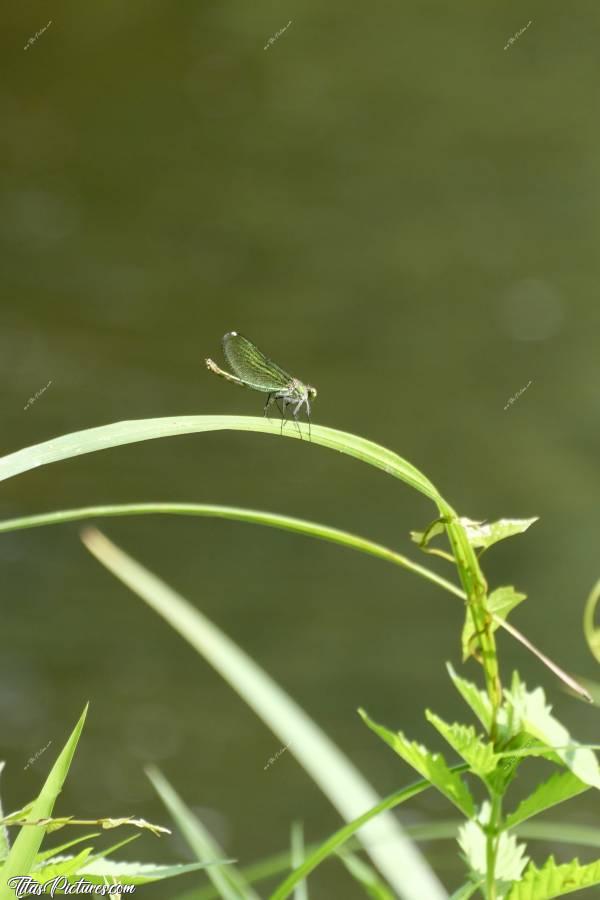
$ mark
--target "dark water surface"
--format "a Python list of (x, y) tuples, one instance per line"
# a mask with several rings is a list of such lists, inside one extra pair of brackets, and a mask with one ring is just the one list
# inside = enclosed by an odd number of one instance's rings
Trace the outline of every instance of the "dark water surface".
[[(580, 630), (583, 601), (599, 573), (598, 508), (600, 477), (598, 115), (600, 11), (596, 2), (366, 4), (114, 1), (13, 4), (2, 11), (0, 109), (3, 126), (1, 189), (3, 453), (68, 432), (123, 419), (207, 413), (260, 413), (262, 400), (208, 376), (202, 358), (220, 355), (219, 337), (232, 328), (246, 334), (295, 374), (318, 387), (313, 421), (365, 435), (397, 451), (423, 470), (462, 514), (477, 518), (540, 515), (540, 524), (491, 551), (485, 566), (491, 585), (513, 584), (530, 595), (513, 622), (570, 671), (597, 677)], [(85, 552), (74, 525), (1, 535), (2, 627), (0, 714), (6, 809), (30, 799), (88, 698), (91, 714), (58, 812), (84, 816), (137, 814), (163, 823), (168, 819), (142, 769), (156, 763), (190, 805), (204, 813), (228, 852), (245, 863), (287, 847), (291, 821), (303, 820), (308, 841), (327, 835), (340, 821), (287, 751), (265, 770), (279, 742), (191, 649)], [(460, 603), (409, 574), (334, 546), (247, 525), (194, 519), (134, 518), (100, 522), (108, 536), (191, 600), (254, 657), (339, 743), (382, 793), (411, 781), (411, 772), (361, 724), (355, 708), (440, 748), (422, 714), (427, 705), (448, 719), (466, 714), (449, 685), (443, 662), (459, 660)], [(311, 444), (224, 431), (133, 445), (41, 468), (1, 484), (1, 517), (100, 503), (163, 500), (234, 504), (305, 517), (358, 532), (416, 557), (407, 535), (435, 515), (426, 500), (383, 474)], [(567, 698), (551, 675), (507, 636), (500, 637), (504, 673), (517, 665), (530, 685), (541, 682), (566, 725), (582, 740), (598, 741), (598, 713)], [(314, 879), (314, 897), (360, 897), (348, 875), (331, 862)], [(183, 843), (143, 838), (129, 855), (170, 861), (185, 857)], [(449, 889), (462, 879), (454, 846), (431, 844), (427, 849)], [(446, 802), (428, 793), (402, 813), (407, 823), (452, 815)], [(597, 823), (597, 799), (589, 795), (560, 817)], [(170, 898), (195, 882), (189, 878), (143, 894)], [(564, 859), (571, 848), (531, 847), (539, 860), (552, 848)], [(47, 755), (24, 767), (51, 740)], [(473, 661), (464, 674), (480, 678)]]

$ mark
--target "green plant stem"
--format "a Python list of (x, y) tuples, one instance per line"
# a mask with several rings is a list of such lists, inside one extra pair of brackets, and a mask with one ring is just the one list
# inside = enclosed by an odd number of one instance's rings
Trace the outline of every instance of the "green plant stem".
[(490, 731), (490, 740), (495, 740), (497, 714), (502, 700), (502, 691), (492, 617), (487, 608), (487, 583), (482, 572), (475, 552), (468, 539), (466, 532), (454, 510), (441, 498), (436, 502), (444, 519), (448, 537), (456, 563), (460, 579), (467, 598), (467, 602), (479, 640), (487, 692), (489, 697), (492, 709), (492, 723)]
[(497, 896), (495, 875), (497, 854), (500, 832), (501, 809), (502, 799), (501, 795), (491, 791), (490, 793), (491, 805), (490, 817), (488, 825), (486, 829), (486, 886), (487, 900), (496, 900)]

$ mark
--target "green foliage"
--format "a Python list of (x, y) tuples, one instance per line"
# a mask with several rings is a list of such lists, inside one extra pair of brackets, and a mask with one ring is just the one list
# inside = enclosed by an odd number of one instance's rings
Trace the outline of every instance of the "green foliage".
[(542, 868), (538, 869), (532, 862), (525, 872), (522, 880), (513, 885), (506, 900), (551, 900), (582, 889), (600, 884), (600, 860), (586, 865), (581, 865), (577, 859), (562, 865), (557, 865), (553, 857), (550, 857)]
[(476, 685), (457, 675), (451, 664), (447, 662), (447, 668), (454, 685), (470, 708), (475, 714), (486, 731), (489, 732), (492, 726), (492, 707), (489, 698), (485, 692), (479, 689)]
[[(467, 804), (461, 791), (465, 780), (451, 772), (440, 754), (433, 754), (421, 745), (410, 741), (401, 733), (394, 733), (372, 722), (362, 713), (364, 721), (407, 762), (415, 768), (462, 811), (468, 819), (457, 829), (457, 839), (469, 872), (469, 881), (455, 892), (455, 898), (469, 897), (478, 892), (494, 900), (539, 900), (558, 896), (581, 887), (597, 883), (600, 876), (600, 863), (582, 867), (576, 860), (566, 866), (557, 867), (550, 860), (541, 872), (532, 864), (527, 868), (526, 848), (510, 830), (524, 821), (593, 787), (600, 787), (598, 761), (593, 751), (571, 739), (567, 729), (553, 717), (540, 688), (530, 692), (514, 672), (510, 690), (505, 690), (504, 699), (497, 716), (495, 741), (485, 740), (474, 727), (457, 723), (449, 724), (430, 711), (425, 712), (427, 719), (467, 765), (467, 773), (478, 777), (487, 788), (488, 798), (477, 807), (471, 793)], [(542, 756), (562, 770), (537, 785), (510, 816), (502, 816), (502, 802), (515, 773), (525, 760)], [(459, 692), (484, 725), (490, 724), (490, 706), (485, 695), (471, 683), (457, 676), (452, 667), (448, 666), (451, 677)], [(520, 884), (529, 885), (520, 892)]]
[(548, 749), (542, 754), (551, 757), (555, 754), (583, 783), (600, 789), (600, 768), (595, 753), (571, 738), (568, 731), (551, 713), (551, 706), (546, 703), (544, 692), (540, 687), (528, 692), (515, 673), (511, 689), (505, 691), (507, 720), (512, 728), (517, 728), (531, 735)]
[(538, 516), (527, 519), (503, 519), (490, 523), (472, 520), (461, 516), (460, 521), (464, 527), (469, 541), (474, 548), (487, 549), (496, 543), (509, 537), (524, 533), (531, 525), (538, 521)]
[[(509, 689), (503, 688), (495, 639), (496, 628), (504, 627), (581, 697), (590, 695), (505, 620), (525, 596), (509, 585), (490, 591), (479, 560), (498, 541), (525, 532), (537, 519), (501, 519), (491, 524), (459, 516), (422, 472), (395, 453), (358, 436), (314, 425), (311, 442), (346, 454), (375, 467), (414, 488), (437, 506), (437, 517), (425, 531), (411, 534), (422, 549), (454, 563), (461, 587), (384, 546), (329, 526), (265, 512), (199, 504), (142, 504), (75, 509), (25, 517), (0, 523), (0, 531), (48, 525), (94, 516), (148, 514), (211, 515), (270, 526), (336, 543), (408, 569), (466, 601), (466, 617), (461, 640), (464, 659), (472, 655), (482, 665), (485, 690), (461, 677), (448, 665), (450, 678), (479, 724), (446, 721), (430, 710), (425, 717), (463, 762), (451, 766), (442, 754), (372, 721), (362, 710), (363, 722), (423, 778), (380, 801), (368, 784), (309, 718), (238, 648), (167, 585), (96, 532), (87, 531), (84, 541), (95, 557), (140, 596), (215, 666), (283, 741), (340, 810), (348, 822), (322, 843), (301, 850), (296, 842), (292, 870), (271, 895), (271, 900), (284, 900), (293, 890), (300, 899), (308, 875), (326, 859), (337, 855), (368, 896), (386, 900), (396, 893), (406, 900), (439, 900), (446, 895), (388, 811), (432, 786), (446, 797), (465, 817), (452, 828), (467, 869), (467, 881), (453, 893), (452, 900), (467, 900), (478, 893), (488, 900), (544, 900), (600, 883), (600, 861), (581, 866), (577, 859), (558, 866), (551, 857), (540, 870), (527, 858), (530, 852), (514, 831), (546, 810), (600, 785), (600, 768), (593, 750), (577, 742), (553, 714), (540, 687), (529, 691), (515, 672)], [(96, 854), (86, 842), (96, 834), (69, 841), (49, 851), (40, 851), (41, 841), (50, 830), (87, 824), (108, 828), (126, 824), (160, 833), (161, 829), (137, 818), (85, 820), (53, 816), (54, 804), (67, 774), (83, 726), (84, 712), (36, 800), (0, 821), (0, 860), (2, 864), (1, 900), (15, 895), (5, 884), (10, 875), (35, 872), (38, 877), (82, 877), (99, 885), (117, 879), (124, 884), (141, 884), (211, 865), (212, 886), (201, 897), (257, 898), (253, 880), (280, 871), (286, 860), (257, 867), (251, 876), (220, 861), (221, 849), (158, 771), (150, 770), (150, 777), (199, 860), (188, 867), (114, 862), (108, 856), (126, 841)], [(45, 464), (128, 443), (185, 433), (232, 429), (280, 435), (280, 425), (265, 419), (233, 416), (192, 416), (117, 423), (60, 437), (0, 458), (0, 481)], [(533, 788), (508, 816), (503, 810), (513, 782), (526, 761), (528, 770), (541, 757), (556, 770)], [(586, 606), (585, 629), (590, 648), (600, 659), (600, 639), (592, 621), (600, 593), (599, 581)], [(389, 884), (348, 847), (351, 839), (367, 837), (366, 848)], [(13, 846), (8, 845), (7, 827), (21, 827)], [(432, 538), (446, 535), (448, 548), (431, 547)], [(301, 439), (301, 427), (285, 431), (284, 437)], [(537, 833), (562, 839), (548, 824)], [(584, 829), (570, 829), (583, 840)], [(84, 843), (72, 855), (65, 852)]]
[[(472, 819), (461, 826), (458, 831), (457, 840), (470, 871), (472, 878), (479, 882), (483, 881), (487, 873), (488, 863), (488, 836), (484, 829), (489, 823), (491, 808), (489, 802), (483, 802), (481, 809), (479, 819)], [(498, 900), (505, 895), (512, 882), (519, 880), (529, 860), (525, 853), (525, 845), (518, 843), (516, 836), (501, 832), (497, 843), (495, 863), (495, 875)]]
[[(28, 876), (40, 885), (47, 885), (46, 893), (63, 893), (69, 885), (74, 886), (81, 881), (96, 885), (140, 885), (171, 878), (206, 867), (204, 863), (168, 866), (135, 862), (118, 862), (108, 858), (112, 853), (133, 839), (124, 840), (101, 852), (94, 853), (92, 846), (87, 846), (74, 855), (66, 855), (65, 851), (98, 835), (90, 834), (76, 838), (46, 851), (40, 851), (40, 846), (47, 833), (66, 826), (89, 825), (89, 820), (83, 821), (70, 816), (57, 818), (52, 816), (53, 807), (67, 776), (83, 727), (87, 712), (87, 705), (75, 728), (53, 766), (37, 798), (22, 808), (0, 820), (5, 836), (0, 875), (0, 900), (14, 900), (21, 880)], [(101, 818), (94, 821), (105, 830), (125, 825), (133, 825), (157, 835), (169, 831), (138, 818)], [(8, 826), (21, 828), (11, 848), (8, 838)]]
[(476, 735), (474, 727), (454, 723), (450, 725), (446, 723), (438, 716), (428, 710), (425, 715), (427, 719), (440, 733), (450, 745), (468, 764), (471, 772), (483, 779), (497, 769), (499, 759), (492, 744)]
[[(496, 589), (487, 597), (487, 608), (490, 614), (496, 614), (500, 619), (505, 620), (510, 612), (519, 604), (526, 599), (526, 594), (517, 592), (512, 586), (505, 586)], [(463, 662), (471, 656), (476, 645), (477, 634), (470, 609), (467, 609), (461, 638)], [(500, 624), (497, 620), (492, 623), (492, 629), (496, 630)]]
[(539, 783), (531, 793), (518, 806), (515, 811), (506, 818), (505, 827), (512, 828), (526, 820), (583, 792), (587, 791), (589, 787), (570, 771), (562, 771), (553, 773), (546, 781)]
[[(476, 549), (487, 549), (496, 543), (509, 537), (523, 533), (538, 520), (538, 516), (528, 519), (502, 519), (492, 523), (472, 520), (467, 517), (459, 517), (458, 521), (464, 529), (467, 538), (472, 547)], [(438, 519), (433, 522), (422, 532), (411, 531), (411, 539), (417, 543), (423, 549), (429, 548), (430, 543), (433, 538), (444, 533), (445, 529), (444, 520)]]
[(465, 815), (470, 816), (474, 815), (474, 801), (466, 785), (460, 776), (451, 770), (440, 753), (433, 753), (419, 743), (408, 741), (401, 732), (393, 732), (384, 727), (373, 722), (363, 710), (359, 710), (360, 715), (371, 730), (377, 734), (406, 762), (450, 800)]

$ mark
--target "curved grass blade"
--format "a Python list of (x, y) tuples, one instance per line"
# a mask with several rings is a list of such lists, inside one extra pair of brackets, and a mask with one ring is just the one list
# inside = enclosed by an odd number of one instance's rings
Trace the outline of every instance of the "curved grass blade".
[[(486, 585), (474, 551), (454, 511), (430, 481), (417, 469), (392, 451), (352, 434), (321, 426), (314, 426), (311, 433), (309, 425), (308, 436), (311, 441), (347, 454), (379, 468), (415, 488), (434, 502), (445, 521), (448, 535), (481, 646), (481, 654), (487, 688), (495, 711), (500, 703), (501, 693), (495, 639), (490, 625), (491, 619), (486, 610)], [(280, 429), (266, 419), (236, 416), (187, 416), (178, 418), (163, 418), (121, 422), (77, 432), (27, 448), (0, 459), (0, 481), (41, 465), (109, 447), (178, 434), (227, 429), (277, 434)], [(284, 433), (287, 438), (302, 439), (302, 430), (298, 424), (298, 428)]]
[[(351, 533), (317, 523), (272, 513), (241, 508), (206, 504), (168, 503), (148, 503), (95, 506), (40, 514), (0, 521), (0, 533), (5, 532), (100, 517), (113, 517), (133, 515), (166, 514), (214, 517), (263, 525), (289, 531), (324, 540), (359, 551), (392, 563), (419, 575), (463, 600), (466, 599), (464, 590), (441, 576), (391, 549)], [(577, 695), (589, 702), (594, 702), (589, 692), (528, 640), (522, 633), (500, 616), (492, 613), (493, 622), (507, 631), (530, 651)]]
[[(345, 819), (354, 819), (359, 811), (371, 808), (377, 801), (376, 793), (356, 768), (295, 702), (245, 653), (194, 607), (153, 574), (122, 551), (95, 529), (87, 529), (82, 537), (86, 546), (99, 561), (161, 616), (211, 664), (289, 749), (313, 780)], [(441, 900), (447, 896), (441, 885), (418, 851), (405, 837), (398, 822), (391, 816), (370, 825), (359, 837), (375, 864), (401, 897), (407, 900)]]
[(463, 599), (464, 595), (461, 589), (434, 572), (384, 546), (348, 532), (310, 521), (268, 512), (220, 505), (158, 502), (151, 503), (108, 505), (94, 506), (41, 514), (0, 521), (0, 533), (5, 532), (103, 517), (162, 514), (204, 517), (213, 517), (262, 525), (301, 534), (351, 548), (395, 564), (421, 576)]
[[(119, 422), (75, 432), (28, 447), (0, 458), (0, 481), (47, 464), (122, 445), (177, 435), (223, 430), (251, 431), (281, 436), (279, 424), (260, 417), (234, 416), (203, 416), (166, 417)], [(395, 453), (373, 442), (349, 433), (322, 426), (312, 425), (312, 442), (353, 457), (380, 469), (406, 483), (437, 503), (442, 498), (434, 485), (414, 466)], [(300, 436), (295, 429), (283, 433), (283, 438), (299, 440)]]

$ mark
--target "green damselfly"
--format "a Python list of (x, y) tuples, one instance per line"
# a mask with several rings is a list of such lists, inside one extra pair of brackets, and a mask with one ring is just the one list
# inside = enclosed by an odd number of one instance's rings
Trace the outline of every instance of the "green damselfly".
[(249, 340), (233, 330), (223, 336), (222, 345), (225, 357), (235, 374), (223, 370), (211, 359), (206, 359), (207, 368), (214, 373), (236, 384), (267, 394), (263, 415), (268, 415), (269, 406), (274, 402), (282, 415), (282, 430), (286, 419), (286, 408), (291, 406), (293, 419), (297, 423), (298, 414), (302, 407), (306, 407), (310, 435), (310, 405), (317, 395), (317, 391), (313, 386), (306, 384), (295, 378), (266, 356)]

